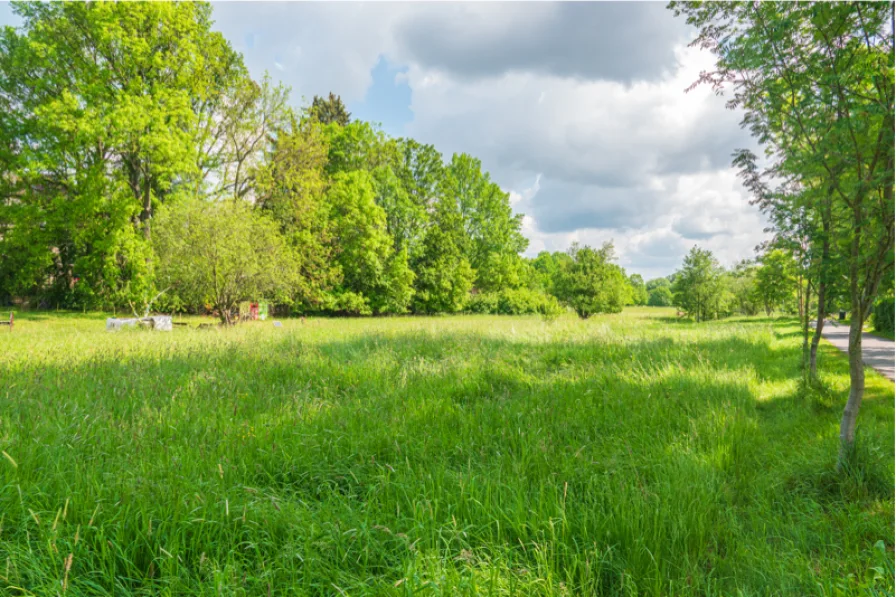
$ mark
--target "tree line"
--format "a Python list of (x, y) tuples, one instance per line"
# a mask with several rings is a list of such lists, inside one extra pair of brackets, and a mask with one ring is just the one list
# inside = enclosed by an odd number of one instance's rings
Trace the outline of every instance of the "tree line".
[(808, 380), (815, 383), (818, 346), (826, 316), (835, 306), (846, 305), (850, 313), (850, 390), (841, 421), (839, 467), (847, 467), (854, 451), (856, 423), (864, 391), (864, 369), (862, 359), (862, 328), (876, 303), (880, 306), (877, 322), (892, 321), (894, 253), (894, 3), (672, 2), (669, 7), (699, 31), (693, 45), (714, 53), (716, 67), (701, 74), (695, 85), (706, 84), (718, 92), (731, 91), (729, 106), (744, 110), (743, 124), (762, 145), (766, 153), (761, 157), (748, 150), (736, 151), (734, 161), (757, 206), (768, 216), (774, 237), (765, 250), (777, 249), (788, 253), (795, 262), (803, 337), (804, 365)]
[(668, 277), (655, 279), (644, 283), (638, 275), (632, 275), (631, 282), (636, 300), (632, 303), (656, 306), (676, 306), (684, 316), (690, 317), (697, 322), (739, 315), (754, 316), (763, 313), (768, 316), (777, 313), (791, 316), (798, 312), (800, 305), (796, 264), (791, 255), (779, 249), (771, 249), (755, 259), (745, 259), (729, 268), (723, 267), (711, 251), (695, 246), (685, 257), (680, 269)]
[(528, 243), (507, 196), (472, 155), (456, 154), (446, 159), (431, 145), (388, 136), (370, 123), (353, 120), (338, 95), (314, 98), (310, 106), (298, 110), (289, 104), (289, 90), (265, 77), (258, 82), (249, 75), (242, 58), (213, 27), (210, 5), (202, 3), (13, 4), (24, 25), (0, 31), (0, 197), (0, 299), (53, 307), (212, 312), (231, 323), (242, 301), (266, 299), (294, 312), (345, 315), (472, 312), (557, 314), (569, 306), (581, 315), (622, 310), (631, 292), (624, 270), (614, 263), (613, 247), (573, 247), (549, 274), (541, 269), (544, 260), (522, 258)]

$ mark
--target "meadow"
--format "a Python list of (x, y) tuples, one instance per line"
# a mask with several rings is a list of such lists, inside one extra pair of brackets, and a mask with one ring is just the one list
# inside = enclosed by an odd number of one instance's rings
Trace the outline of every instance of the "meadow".
[(835, 474), (838, 425), (849, 382), (846, 358), (825, 343), (820, 356), (821, 384), (813, 388), (801, 382), (796, 320), (751, 318), (696, 324), (676, 320), (670, 310), (644, 308), (592, 319), (476, 316), (285, 320), (247, 323), (230, 329), (177, 328), (168, 334), (137, 330), (106, 333), (102, 314), (21, 313), (13, 332), (0, 328), (0, 595), (893, 595), (894, 479), (894, 384), (871, 372), (860, 418), (857, 461), (847, 474)]

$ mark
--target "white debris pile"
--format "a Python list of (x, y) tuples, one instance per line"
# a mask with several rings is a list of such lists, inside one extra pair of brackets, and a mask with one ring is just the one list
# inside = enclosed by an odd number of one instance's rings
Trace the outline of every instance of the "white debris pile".
[(173, 327), (172, 322), (172, 316), (160, 315), (140, 318), (107, 318), (106, 323), (106, 330), (113, 331), (128, 327), (134, 327), (138, 325), (143, 325), (157, 331), (171, 331)]

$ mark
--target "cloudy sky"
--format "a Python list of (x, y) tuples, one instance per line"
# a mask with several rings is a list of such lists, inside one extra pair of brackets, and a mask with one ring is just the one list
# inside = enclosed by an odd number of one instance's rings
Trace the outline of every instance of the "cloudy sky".
[[(694, 244), (713, 250), (724, 265), (754, 255), (754, 248), (763, 238), (764, 223), (729, 165), (735, 148), (755, 146), (747, 133), (739, 128), (740, 113), (725, 110), (724, 100), (706, 88), (684, 91), (711, 62), (710, 55), (685, 47), (694, 33), (659, 2), (559, 3), (267, 3), (227, 2), (213, 4), (216, 26), (244, 56), (249, 69), (258, 77), (266, 71), (290, 86), (298, 106), (330, 91), (341, 95), (355, 117), (380, 123), (386, 132), (433, 144), (446, 156), (463, 151), (480, 158), (492, 177), (510, 194), (516, 210), (522, 213), (531, 256), (542, 250), (565, 250), (573, 240), (594, 245), (613, 239), (621, 265), (648, 278), (672, 273)], [(0, 5), (0, 22), (10, 22), (8, 7)]]

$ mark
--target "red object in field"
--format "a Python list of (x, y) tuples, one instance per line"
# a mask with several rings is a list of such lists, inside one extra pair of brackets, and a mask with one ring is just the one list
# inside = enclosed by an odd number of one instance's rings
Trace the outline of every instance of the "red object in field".
[(258, 320), (259, 314), (259, 306), (257, 302), (254, 302), (250, 304), (249, 318), (252, 320)]

